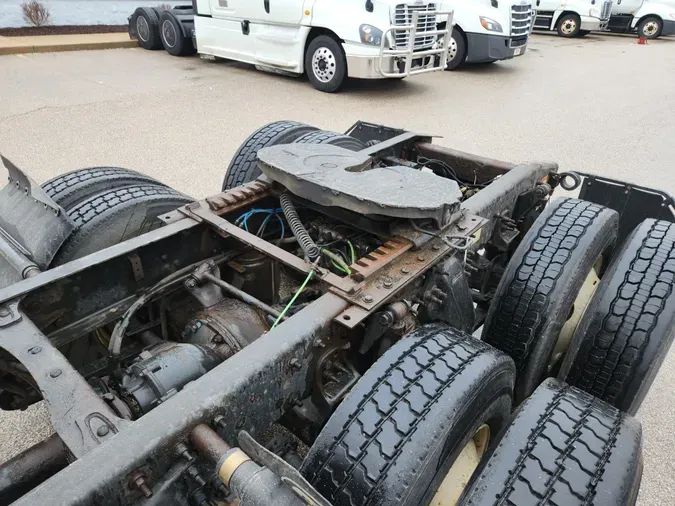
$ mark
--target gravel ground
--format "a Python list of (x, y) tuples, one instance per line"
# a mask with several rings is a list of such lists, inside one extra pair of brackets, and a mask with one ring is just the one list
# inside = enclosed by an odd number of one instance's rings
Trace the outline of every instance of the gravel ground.
[[(402, 81), (352, 82), (342, 94), (328, 95), (314, 91), (307, 81), (262, 73), (242, 64), (174, 58), (163, 52), (147, 52), (140, 49), (42, 54), (0, 57), (0, 150), (39, 181), (76, 168), (100, 165), (117, 165), (143, 171), (197, 198), (218, 191), (228, 162), (241, 142), (257, 127), (280, 118), (309, 122), (326, 129), (344, 131), (359, 118), (443, 136), (437, 143), (509, 161), (544, 159), (558, 161), (564, 170), (584, 170), (656, 187), (675, 193), (675, 171), (669, 169), (675, 157), (675, 88), (675, 40), (659, 40), (642, 47), (630, 36), (594, 35), (574, 41), (540, 34), (535, 36), (526, 55), (511, 61), (471, 67), (461, 72), (430, 74)], [(675, 359), (671, 352), (638, 416), (643, 421), (645, 467), (639, 505), (673, 504), (675, 463), (670, 452), (675, 443), (670, 427), (675, 417), (674, 383)], [(35, 408), (22, 413), (0, 413), (0, 460), (6, 459), (44, 436), (48, 430), (44, 408)]]

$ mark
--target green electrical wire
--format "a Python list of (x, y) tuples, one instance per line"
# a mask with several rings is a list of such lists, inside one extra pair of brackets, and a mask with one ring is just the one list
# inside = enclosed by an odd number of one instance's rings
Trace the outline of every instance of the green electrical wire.
[(323, 248), (321, 252), (330, 258), (334, 265), (339, 264), (335, 266), (340, 270), (348, 275), (351, 275), (351, 270), (340, 256), (327, 249)]
[(283, 318), (287, 312), (292, 306), (299, 295), (303, 291), (314, 274), (314, 270), (310, 270), (306, 278), (302, 284), (289, 302), (284, 308), (273, 324), (270, 330), (274, 329)]
[(355, 256), (355, 251), (351, 241), (348, 240), (346, 241), (349, 247), (351, 258), (351, 264), (354, 264), (356, 259)]

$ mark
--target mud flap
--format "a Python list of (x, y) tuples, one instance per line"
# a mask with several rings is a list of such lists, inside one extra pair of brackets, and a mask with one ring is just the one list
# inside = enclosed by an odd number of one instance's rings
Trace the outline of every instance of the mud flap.
[(64, 210), (59, 206), (44, 192), (40, 186), (4, 157), (0, 155), (1, 160), (9, 174), (9, 182), (0, 192), (0, 290), (24, 278), (26, 266), (35, 266), (41, 270), (46, 270), (63, 242), (69, 237), (75, 226)]

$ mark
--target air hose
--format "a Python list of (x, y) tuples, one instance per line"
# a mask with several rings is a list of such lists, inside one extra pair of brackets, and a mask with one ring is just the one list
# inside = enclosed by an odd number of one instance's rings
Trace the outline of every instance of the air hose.
[(320, 249), (313, 240), (302, 223), (288, 193), (286, 192), (280, 196), (280, 204), (289, 225), (294, 235), (309, 261), (313, 263), (320, 257), (321, 253)]

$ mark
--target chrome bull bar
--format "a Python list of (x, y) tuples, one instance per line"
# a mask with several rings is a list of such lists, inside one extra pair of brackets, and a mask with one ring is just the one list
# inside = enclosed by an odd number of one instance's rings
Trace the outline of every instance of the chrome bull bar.
[[(409, 25), (393, 26), (384, 32), (381, 39), (379, 61), (379, 74), (386, 78), (402, 77), (440, 70), (444, 70), (447, 65), (450, 38), (454, 25), (454, 11), (423, 11), (424, 16), (435, 16), (437, 26), (443, 23), (443, 17), (445, 17), (445, 28), (436, 30), (419, 32), (419, 36), (443, 36), (437, 39), (431, 49), (415, 50), (415, 41), (418, 35), (418, 27), (420, 12), (414, 11), (412, 15), (412, 23)], [(391, 49), (384, 46), (388, 40), (396, 41), (395, 32), (409, 31), (408, 47)], [(405, 66), (402, 72), (386, 72), (385, 58), (405, 59)], [(418, 68), (412, 69), (412, 64), (415, 59), (439, 55), (438, 65), (422, 65)], [(392, 33), (391, 39), (387, 36)], [(432, 61), (436, 61), (435, 57)]]

